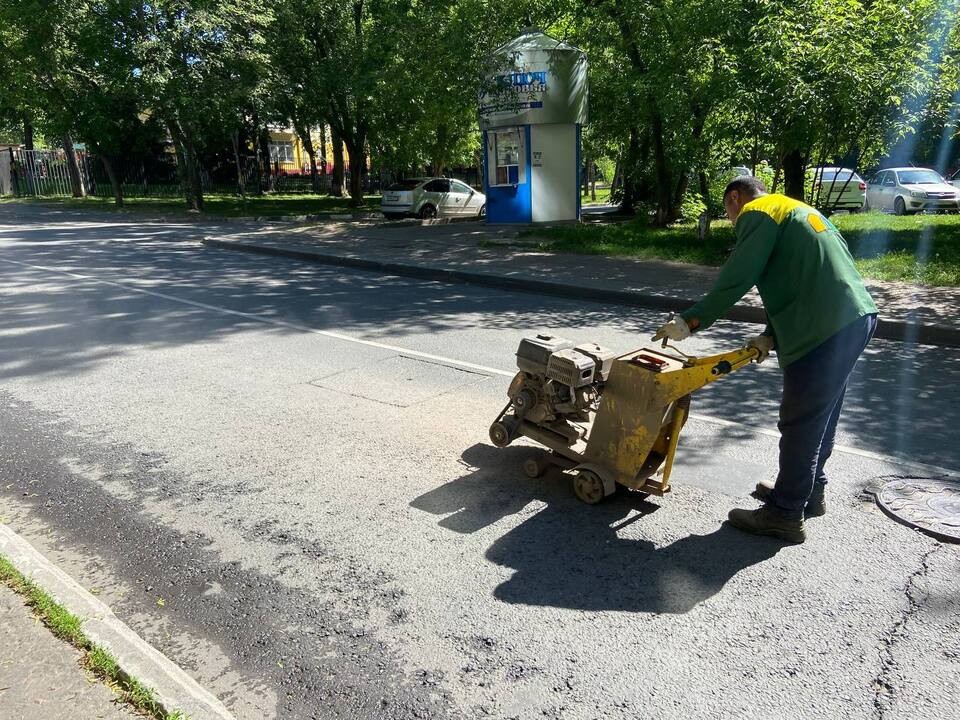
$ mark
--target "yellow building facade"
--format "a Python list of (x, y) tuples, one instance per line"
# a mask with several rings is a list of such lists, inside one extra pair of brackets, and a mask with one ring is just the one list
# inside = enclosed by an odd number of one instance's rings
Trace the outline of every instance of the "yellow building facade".
[[(269, 151), (272, 164), (274, 168), (291, 175), (310, 173), (310, 165), (309, 156), (296, 132), (291, 128), (271, 128), (269, 133), (270, 139)], [(326, 153), (327, 173), (332, 172), (333, 164), (333, 147), (329, 128), (325, 128), (326, 143), (322, 143), (321, 133), (315, 129), (311, 129), (311, 138), (317, 157), (318, 172), (322, 172), (321, 153), (321, 147), (325, 145)], [(345, 146), (343, 152), (345, 163), (349, 168), (349, 162)]]

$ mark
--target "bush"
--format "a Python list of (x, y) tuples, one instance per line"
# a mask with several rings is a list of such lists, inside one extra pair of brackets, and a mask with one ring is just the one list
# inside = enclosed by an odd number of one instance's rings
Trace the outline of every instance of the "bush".
[(700, 216), (707, 208), (699, 192), (688, 190), (685, 194), (682, 201), (680, 209), (680, 215), (681, 221), (688, 222), (696, 222)]

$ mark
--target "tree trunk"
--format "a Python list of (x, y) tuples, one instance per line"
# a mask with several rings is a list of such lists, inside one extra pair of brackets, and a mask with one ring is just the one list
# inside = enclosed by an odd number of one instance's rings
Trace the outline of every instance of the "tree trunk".
[(111, 185), (115, 200), (115, 205), (118, 207), (123, 206), (124, 202), (122, 188), (111, 162), (106, 154), (98, 150), (98, 154)]
[(792, 149), (784, 156), (782, 164), (784, 183), (784, 191), (786, 195), (792, 198), (803, 201), (804, 200), (805, 180), (805, 163), (803, 155), (801, 151), (797, 149)]
[(68, 133), (63, 136), (63, 145), (67, 162), (67, 166), (73, 197), (78, 198), (85, 197), (87, 193), (84, 184), (76, 152), (71, 136)]
[(449, 137), (450, 133), (446, 124), (441, 123), (436, 130), (436, 140), (434, 144), (431, 162), (431, 174), (434, 176), (442, 176), (445, 169), (446, 161), (446, 151), (450, 141)]
[(341, 137), (337, 131), (331, 128), (331, 141), (333, 145), (333, 159), (334, 163), (330, 194), (336, 197), (343, 197), (344, 170), (344, 163), (343, 142)]
[(709, 210), (710, 202), (710, 191), (708, 178), (706, 172), (702, 169), (698, 171), (698, 185), (700, 194), (704, 203)]
[(184, 200), (189, 207), (191, 204), (191, 196), (190, 185), (186, 165), (186, 158), (182, 146), (179, 142), (174, 141), (175, 152), (177, 161), (177, 172)]
[(347, 143), (347, 148), (351, 171), (349, 192), (351, 199), (350, 204), (354, 206), (362, 206), (364, 201), (363, 186), (363, 175), (366, 165), (365, 143), (362, 138)]
[(188, 142), (188, 146), (192, 161), (190, 165), (191, 175), (191, 181), (194, 197), (194, 208), (198, 211), (204, 210), (204, 195), (201, 172), (201, 165), (199, 156), (194, 145)]
[(615, 163), (613, 176), (611, 180), (610, 189), (611, 197), (615, 195), (621, 183), (622, 167), (621, 157), (618, 157)]
[(181, 145), (184, 164), (184, 174), (187, 188), (186, 197), (188, 205), (191, 210), (199, 212), (203, 210), (203, 190), (199, 172), (198, 161), (195, 149), (190, 141), (183, 141)]
[(639, 129), (634, 125), (630, 130), (630, 135), (626, 153), (620, 168), (620, 179), (623, 190), (619, 211), (624, 214), (632, 215), (635, 211), (634, 206), (638, 196), (637, 189), (637, 167), (640, 150), (639, 145)]
[[(270, 137), (268, 128), (265, 123), (264, 126), (260, 129), (259, 134), (260, 167), (264, 174), (260, 176), (266, 178), (266, 190), (271, 193), (274, 188), (274, 174), (271, 167), (270, 148)], [(261, 180), (261, 188), (263, 183)]]
[(320, 129), (320, 145), (321, 149), (320, 170), (323, 176), (323, 180), (319, 189), (320, 191), (324, 190), (322, 186), (327, 184), (328, 180), (327, 175), (327, 138), (326, 125), (321, 122)]
[(311, 187), (314, 193), (319, 192), (316, 152), (313, 144), (309, 126), (305, 126), (295, 120), (293, 122), (294, 128), (304, 148), (308, 155), (310, 165), (311, 177)]
[(669, 222), (675, 221), (679, 216), (679, 210), (682, 204), (683, 200), (689, 186), (689, 173), (682, 173), (676, 184), (673, 194), (669, 216)]
[(25, 117), (23, 121), (24, 129), (24, 146), (27, 151), (35, 151), (34, 131), (34, 127), (29, 117)]
[(663, 123), (661, 114), (655, 110), (652, 114), (651, 132), (654, 155), (654, 166), (656, 182), (656, 191), (657, 203), (655, 217), (655, 226), (664, 227), (672, 221), (673, 209), (672, 179), (666, 157), (666, 151), (663, 138)]
[(235, 128), (231, 134), (232, 143), (237, 176), (237, 188), (238, 192), (242, 198), (246, 199), (244, 175), (239, 152), (239, 130)]
[(263, 182), (264, 170), (262, 160), (261, 144), (263, 136), (259, 129), (259, 117), (255, 112), (252, 118), (252, 134), (254, 158), (256, 166), (256, 186), (253, 192), (258, 196), (263, 196)]
[(168, 122), (168, 129), (174, 141), (177, 152), (178, 167), (186, 201), (189, 208), (198, 212), (203, 210), (203, 191), (197, 162), (196, 151), (192, 141), (187, 138), (186, 134), (176, 121)]

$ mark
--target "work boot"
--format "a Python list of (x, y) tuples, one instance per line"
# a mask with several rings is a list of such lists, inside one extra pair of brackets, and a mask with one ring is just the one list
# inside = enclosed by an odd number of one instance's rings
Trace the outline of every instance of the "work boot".
[(755, 510), (739, 509), (730, 510), (728, 517), (730, 524), (739, 529), (754, 534), (772, 536), (793, 543), (804, 543), (806, 535), (802, 518), (792, 519), (768, 505), (764, 505)]
[[(825, 493), (825, 484), (819, 482), (814, 484), (812, 493), (808, 500), (804, 509), (804, 515), (807, 519), (815, 517), (820, 517), (826, 514)], [(762, 481), (757, 483), (752, 495), (759, 500), (765, 501), (773, 489), (773, 485)]]

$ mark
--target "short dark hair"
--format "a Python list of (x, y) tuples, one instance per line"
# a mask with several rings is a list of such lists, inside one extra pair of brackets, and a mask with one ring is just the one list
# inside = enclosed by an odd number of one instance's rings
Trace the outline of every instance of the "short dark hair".
[(766, 187), (762, 180), (754, 176), (745, 175), (736, 177), (727, 184), (723, 194), (724, 201), (729, 193), (735, 190), (749, 197), (755, 198), (767, 193)]

